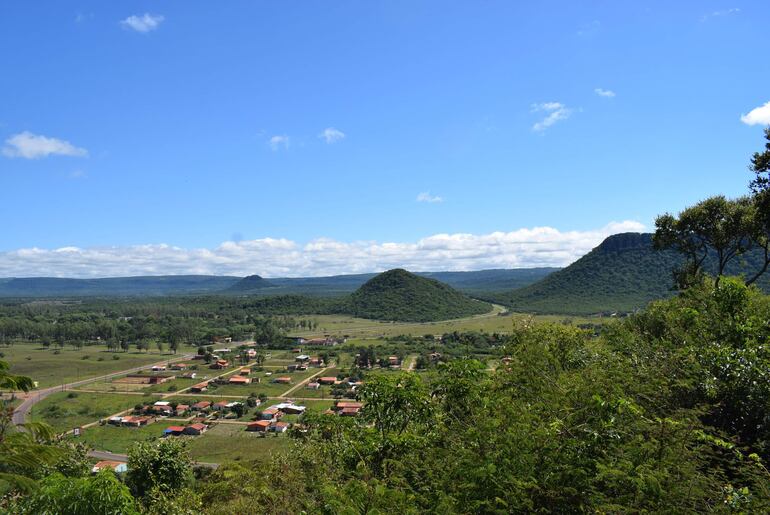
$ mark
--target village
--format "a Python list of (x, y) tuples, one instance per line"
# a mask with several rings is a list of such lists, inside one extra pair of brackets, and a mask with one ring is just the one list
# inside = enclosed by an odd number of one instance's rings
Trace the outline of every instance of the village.
[[(302, 417), (311, 411), (325, 416), (358, 417), (365, 405), (357, 400), (357, 392), (365, 383), (360, 377), (349, 377), (344, 368), (358, 361), (361, 357), (343, 352), (328, 353), (323, 351), (329, 340), (315, 342), (303, 340), (294, 343), (304, 345), (289, 349), (257, 349), (249, 344), (240, 344), (233, 348), (221, 348), (177, 359), (103, 381), (94, 381), (70, 390), (69, 396), (92, 395), (94, 405), (122, 394), (124, 403), (136, 398), (132, 406), (97, 420), (78, 425), (63, 432), (71, 438), (82, 438), (98, 449), (120, 454), (133, 442), (154, 438), (179, 438), (191, 441), (211, 435), (226, 435), (236, 446), (244, 443), (233, 436), (239, 431), (257, 438), (254, 444), (267, 437), (286, 438), (291, 431), (303, 431)], [(402, 361), (400, 356), (387, 356), (377, 368), (387, 373), (401, 369)], [(106, 467), (119, 471), (126, 467), (122, 460), (101, 460), (94, 467), (94, 471)], [(252, 454), (250, 449), (230, 449), (228, 456)], [(48, 400), (40, 402), (44, 412)], [(60, 401), (67, 405), (69, 397)]]

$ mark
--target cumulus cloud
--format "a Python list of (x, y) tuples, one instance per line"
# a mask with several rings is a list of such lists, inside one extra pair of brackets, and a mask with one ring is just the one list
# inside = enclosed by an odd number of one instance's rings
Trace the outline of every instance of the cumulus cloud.
[(422, 192), (417, 195), (416, 200), (417, 202), (432, 203), (438, 203), (443, 202), (444, 199), (440, 196), (435, 195), (431, 195), (430, 192)]
[(523, 228), (509, 232), (496, 232), (479, 235), (462, 233), (433, 235), (413, 242), (340, 241), (322, 238), (302, 244), (286, 239), (263, 238), (255, 240), (227, 241), (212, 249), (188, 249), (163, 244), (122, 247), (106, 247), (82, 248), (71, 246), (54, 249), (29, 248), (0, 252), (0, 277), (50, 276), (59, 277), (97, 277), (176, 274), (248, 275), (256, 273), (266, 277), (295, 277), (374, 272), (400, 267), (414, 271), (475, 270), (490, 268), (522, 268), (544, 266), (566, 266), (588, 252), (608, 236), (615, 233), (644, 230), (644, 226), (636, 221), (612, 222), (599, 229), (584, 231), (562, 231), (548, 227)]
[(281, 149), (288, 149), (289, 147), (290, 138), (286, 135), (275, 135), (270, 138), (269, 143), (270, 146), (273, 151), (277, 151)]
[(611, 90), (606, 90), (602, 88), (595, 88), (594, 91), (598, 96), (610, 98), (617, 96), (615, 92)]
[(548, 128), (560, 121), (568, 119), (574, 111), (563, 104), (559, 102), (545, 102), (547, 103), (534, 104), (530, 107), (532, 112), (543, 112), (547, 114), (543, 119), (533, 125), (532, 130), (536, 132), (543, 132)]
[(133, 30), (142, 33), (146, 33), (157, 29), (164, 20), (165, 19), (163, 15), (154, 15), (147, 13), (141, 16), (133, 15), (128, 17), (120, 22), (120, 23), (124, 28)]
[(26, 131), (14, 135), (6, 139), (2, 152), (6, 157), (32, 159), (36, 159), (53, 155), (58, 155), (78, 157), (84, 157), (88, 155), (87, 149), (77, 147), (66, 141), (35, 134)]
[(741, 116), (741, 121), (748, 125), (770, 125), (770, 101), (761, 106), (755, 108), (747, 114)]
[(341, 131), (333, 127), (328, 127), (319, 134), (319, 138), (323, 139), (327, 144), (331, 144), (335, 143), (344, 139), (346, 135)]

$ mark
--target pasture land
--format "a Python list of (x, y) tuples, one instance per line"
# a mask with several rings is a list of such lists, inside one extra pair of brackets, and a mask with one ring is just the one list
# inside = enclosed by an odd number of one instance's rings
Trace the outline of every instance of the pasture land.
[(198, 437), (187, 438), (187, 447), (192, 457), (197, 461), (219, 463), (230, 461), (267, 461), (272, 454), (288, 449), (291, 445), (291, 440), (286, 434), (278, 435), (271, 433), (264, 436), (259, 433), (245, 431), (245, 424), (234, 424), (220, 423), (208, 430), (205, 434)]
[(157, 351), (143, 352), (109, 352), (102, 346), (89, 346), (78, 349), (67, 347), (57, 351), (52, 348), (47, 349), (37, 344), (27, 343), (17, 343), (12, 346), (2, 348), (3, 359), (11, 364), (11, 373), (31, 377), (42, 388), (68, 383), (121, 371), (174, 358), (172, 354), (161, 354)]
[(143, 400), (143, 396), (118, 394), (77, 392), (71, 391), (62, 391), (51, 395), (34, 405), (31, 414), (31, 420), (37, 422), (44, 422), (50, 425), (58, 432), (64, 432), (83, 425), (97, 421), (118, 412), (132, 408)]

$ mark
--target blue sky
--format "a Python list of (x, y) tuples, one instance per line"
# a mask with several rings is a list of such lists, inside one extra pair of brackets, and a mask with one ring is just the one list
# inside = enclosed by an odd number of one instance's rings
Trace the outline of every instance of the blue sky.
[[(654, 217), (717, 193), (737, 195), (746, 191), (748, 156), (761, 147), (770, 96), (770, 67), (765, 66), (770, 7), (765, 1), (685, 2), (336, 1), (316, 2), (42, 2), (9, 0), (0, 5), (0, 94), (4, 100), (0, 109), (0, 214), (7, 222), (0, 236), (0, 275), (124, 275), (128, 273), (262, 273), (266, 275), (300, 275), (375, 270), (404, 263), (421, 270), (568, 264), (611, 232), (652, 227)], [(135, 258), (136, 266), (125, 268), (115, 256)]]

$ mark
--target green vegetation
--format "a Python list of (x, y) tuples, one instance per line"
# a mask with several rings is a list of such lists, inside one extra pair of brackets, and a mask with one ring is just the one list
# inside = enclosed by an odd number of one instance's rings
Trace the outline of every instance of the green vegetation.
[(222, 423), (210, 429), (204, 436), (192, 439), (186, 444), (190, 454), (196, 461), (219, 463), (230, 461), (254, 461), (264, 463), (269, 461), (275, 453), (288, 449), (292, 440), (285, 435), (271, 434), (264, 436), (257, 433), (245, 431), (245, 425), (226, 424)]
[[(481, 295), (485, 299), (505, 305), (514, 311), (541, 313), (585, 315), (631, 312), (644, 307), (651, 301), (672, 296), (676, 292), (673, 286), (675, 272), (682, 267), (684, 259), (674, 250), (654, 250), (652, 233), (624, 233), (609, 237), (593, 250), (569, 266), (550, 275), (537, 283), (513, 291)], [(730, 275), (752, 275), (761, 268), (764, 260), (763, 251), (755, 248), (727, 264), (724, 272)], [(713, 251), (706, 258), (702, 268), (704, 272), (714, 274), (718, 269), (718, 262)], [(770, 278), (762, 277), (757, 283), (764, 291), (770, 291)]]
[(234, 293), (241, 294), (252, 293), (252, 292), (273, 286), (271, 282), (258, 275), (250, 275), (240, 280), (225, 290), (229, 293)]
[(65, 391), (52, 394), (35, 405), (31, 413), (33, 421), (46, 423), (59, 433), (71, 430), (75, 427), (94, 422), (118, 412), (132, 408), (142, 396)]
[(401, 269), (394, 269), (377, 276), (366, 283), (347, 300), (343, 309), (353, 316), (378, 320), (390, 320), (412, 322), (422, 322), (460, 318), (489, 312), (492, 308), (489, 304), (470, 299), (447, 285), (432, 279), (423, 278)]
[(62, 348), (58, 353), (53, 349), (47, 349), (35, 344), (17, 344), (10, 347), (5, 347), (0, 351), (11, 364), (11, 369), (14, 373), (33, 377), (41, 388), (68, 383), (121, 371), (131, 368), (161, 361), (170, 357), (166, 354), (162, 355), (156, 351), (147, 353), (133, 352), (116, 354), (93, 346), (81, 348)]

